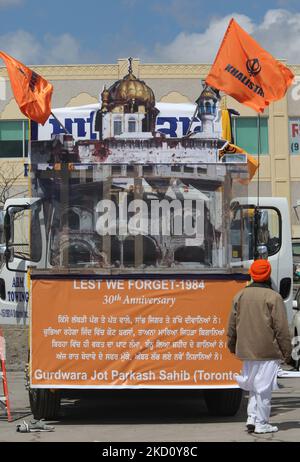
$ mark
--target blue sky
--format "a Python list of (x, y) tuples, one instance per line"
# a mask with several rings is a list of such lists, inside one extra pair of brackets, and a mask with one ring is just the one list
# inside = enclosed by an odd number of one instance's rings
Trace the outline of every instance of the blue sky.
[(23, 0), (0, 0), (0, 48), (28, 64), (99, 63), (115, 63), (117, 59), (131, 55), (139, 58), (144, 62), (211, 62), (216, 54), (221, 39), (232, 16), (269, 51), (279, 58), (284, 58), (293, 63), (300, 63), (300, 0), (265, 0), (244, 2), (233, 0), (214, 0), (210, 1), (196, 0), (80, 0), (53, 0), (49, 1)]

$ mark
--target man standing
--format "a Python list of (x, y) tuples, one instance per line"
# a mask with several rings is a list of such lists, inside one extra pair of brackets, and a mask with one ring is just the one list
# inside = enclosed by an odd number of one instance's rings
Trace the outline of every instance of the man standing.
[(250, 274), (253, 282), (234, 297), (227, 333), (229, 350), (244, 362), (242, 375), (237, 378), (238, 383), (241, 388), (249, 392), (247, 428), (249, 432), (262, 433), (270, 433), (278, 431), (277, 427), (269, 424), (272, 390), (277, 389), (277, 374), (280, 360), (284, 359), (288, 364), (291, 360), (292, 346), (284, 303), (280, 295), (272, 289), (270, 277), (271, 273), (271, 266), (268, 260), (257, 260), (251, 265)]

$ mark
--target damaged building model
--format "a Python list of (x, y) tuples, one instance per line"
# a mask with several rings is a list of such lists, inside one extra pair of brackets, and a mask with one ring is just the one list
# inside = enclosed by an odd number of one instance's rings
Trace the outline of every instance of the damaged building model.
[[(153, 92), (145, 83), (134, 76), (130, 65), (128, 75), (102, 92), (102, 106), (96, 117), (96, 130), (100, 134), (97, 141), (75, 141), (68, 135), (56, 136), (55, 140), (31, 143), (31, 174), (34, 178), (32, 193), (34, 197), (40, 197), (49, 207), (48, 213), (50, 237), (48, 249), (50, 266), (69, 267), (99, 267), (107, 270), (116, 268), (164, 270), (177, 269), (221, 268), (228, 266), (224, 252), (226, 236), (226, 222), (222, 213), (224, 200), (230, 201), (230, 197), (224, 194), (224, 188), (231, 189), (234, 168), (219, 160), (219, 151), (226, 141), (221, 140), (219, 95), (209, 87), (204, 90), (197, 102), (198, 117), (201, 121), (201, 129), (184, 138), (168, 138), (163, 134), (155, 131), (155, 121), (158, 113)], [(247, 178), (248, 174), (245, 154), (240, 156), (236, 176)], [(247, 187), (236, 180), (234, 187), (241, 197), (247, 193)]]

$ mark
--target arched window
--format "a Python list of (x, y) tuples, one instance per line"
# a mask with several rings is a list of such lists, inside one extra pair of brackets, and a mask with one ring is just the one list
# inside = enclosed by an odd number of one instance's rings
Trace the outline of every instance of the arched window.
[(115, 119), (114, 122), (114, 131), (113, 135), (116, 136), (121, 135), (122, 131), (122, 123), (121, 119)]
[(133, 133), (137, 131), (136, 128), (136, 119), (132, 118), (131, 117), (128, 121), (128, 132)]
[(205, 109), (204, 104), (205, 103), (201, 102), (199, 107), (200, 109), (200, 113), (201, 115), (205, 113)]
[(212, 108), (210, 102), (206, 102), (205, 105), (206, 110), (206, 114), (208, 115), (212, 114)]

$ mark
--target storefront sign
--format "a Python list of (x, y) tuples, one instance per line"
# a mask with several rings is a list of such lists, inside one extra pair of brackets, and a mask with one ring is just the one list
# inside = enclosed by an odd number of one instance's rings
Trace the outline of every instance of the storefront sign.
[(290, 118), (289, 121), (289, 138), (290, 154), (299, 155), (300, 155), (300, 119), (298, 118)]

